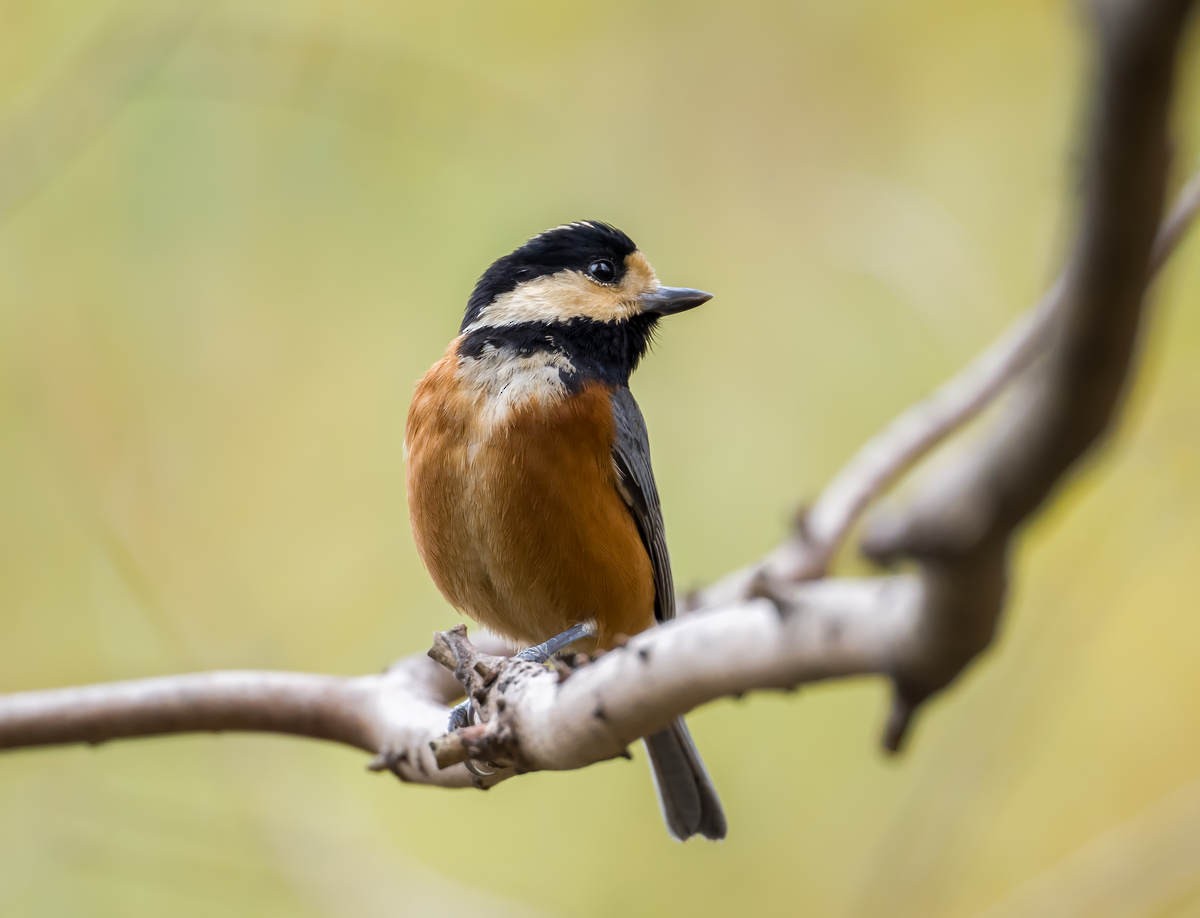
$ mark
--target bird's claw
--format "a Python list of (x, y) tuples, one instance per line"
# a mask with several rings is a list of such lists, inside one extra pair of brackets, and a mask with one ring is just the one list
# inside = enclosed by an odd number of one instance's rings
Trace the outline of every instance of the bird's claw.
[[(480, 722), (477, 708), (473, 700), (468, 698), (454, 707), (451, 711), (448, 724), (448, 732), (468, 727)], [(478, 778), (486, 778), (495, 774), (497, 769), (490, 763), (467, 759), (464, 764), (468, 771)]]
[(451, 732), (472, 725), (476, 720), (475, 711), (473, 703), (469, 698), (455, 706), (450, 713), (447, 731)]

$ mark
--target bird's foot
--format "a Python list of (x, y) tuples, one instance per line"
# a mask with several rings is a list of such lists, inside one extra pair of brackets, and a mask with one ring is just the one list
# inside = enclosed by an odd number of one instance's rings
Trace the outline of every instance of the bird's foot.
[[(448, 732), (472, 726), (480, 721), (477, 708), (473, 700), (468, 698), (454, 707), (451, 711), (448, 724)], [(467, 759), (464, 763), (465, 767), (477, 778), (486, 778), (495, 774), (498, 769), (492, 763)]]
[[(596, 626), (591, 621), (575, 625), (542, 643), (524, 649), (515, 654), (515, 659), (528, 662), (546, 663), (556, 654), (576, 641), (596, 635)], [(480, 722), (478, 709), (473, 699), (467, 698), (454, 707), (451, 711), (448, 724), (448, 731), (454, 731)]]

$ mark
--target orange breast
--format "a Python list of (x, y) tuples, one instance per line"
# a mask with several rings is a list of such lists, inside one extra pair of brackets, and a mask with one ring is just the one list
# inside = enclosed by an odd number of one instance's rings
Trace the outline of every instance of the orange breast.
[(618, 493), (611, 451), (614, 433), (608, 390), (599, 383), (564, 398), (534, 398), (489, 422), (482, 394), (463, 386), (456, 375), (458, 361), (453, 348), (419, 383), (406, 426), (408, 500), (417, 547), (438, 588), (455, 607), (497, 632), (526, 643), (537, 643), (579, 622), (592, 619), (599, 626), (598, 646), (609, 647), (617, 634), (633, 634), (653, 624), (654, 591), (651, 565), (629, 512)]

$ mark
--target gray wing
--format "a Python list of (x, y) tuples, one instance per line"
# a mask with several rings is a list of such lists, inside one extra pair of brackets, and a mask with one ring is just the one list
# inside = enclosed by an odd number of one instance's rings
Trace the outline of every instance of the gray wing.
[[(618, 488), (633, 517), (652, 564), (656, 598), (656, 617), (662, 622), (675, 616), (675, 597), (659, 499), (651, 465), (646, 427), (640, 410), (629, 389), (621, 386), (612, 393), (611, 400), (616, 426), (612, 455), (618, 478)], [(645, 739), (664, 815), (671, 833), (681, 841), (696, 833), (715, 840), (726, 835), (726, 821), (720, 802), (682, 719), (677, 719), (666, 729)]]
[(646, 426), (641, 412), (629, 388), (621, 386), (612, 391), (611, 399), (616, 428), (612, 454), (618, 478), (618, 488), (633, 517), (652, 564), (656, 599), (655, 608), (656, 618), (662, 622), (675, 616), (675, 594), (659, 498), (652, 469)]

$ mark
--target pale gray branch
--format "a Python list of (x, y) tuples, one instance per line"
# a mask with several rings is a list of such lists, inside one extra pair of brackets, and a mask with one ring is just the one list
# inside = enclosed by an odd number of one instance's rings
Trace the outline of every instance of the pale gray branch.
[(448, 703), (462, 691), (451, 675), (426, 657), (405, 659), (382, 675), (351, 677), (268, 671), (218, 671), (0, 695), (0, 749), (75, 743), (99, 743), (117, 739), (205, 731), (247, 731), (279, 733), (338, 742), (372, 753), (388, 752), (388, 763), (401, 778), (451, 786), (470, 786), (475, 781), (465, 768), (438, 771), (429, 744), (446, 730)]
[[(751, 599), (729, 608), (709, 609), (645, 633), (571, 673), (476, 650), (461, 628), (439, 636), (439, 658), (458, 668), (467, 690), (478, 697), (488, 724), (445, 736), (450, 703), (462, 690), (446, 669), (426, 657), (412, 657), (377, 676), (345, 677), (260, 671), (201, 673), (0, 696), (0, 749), (202, 731), (270, 732), (335, 741), (376, 754), (375, 768), (388, 767), (405, 780), (453, 787), (491, 785), (522, 770), (575, 768), (622, 754), (627, 745), (681, 713), (720, 697), (762, 689), (785, 688), (825, 678), (887, 672), (898, 666), (916, 665), (922, 651), (917, 614), (922, 604), (921, 583), (910, 576), (872, 580), (830, 580), (798, 585), (778, 601)], [(469, 756), (499, 763), (496, 774), (479, 778), (460, 765)]]
[(675, 717), (714, 699), (762, 689), (785, 689), (829, 678), (886, 673), (897, 667), (920, 666), (924, 652), (920, 611), (924, 604), (923, 587), (918, 578), (899, 576), (874, 579), (826, 580), (796, 585), (776, 599), (754, 598), (729, 607), (706, 609), (643, 633), (566, 676), (543, 666), (478, 654), (460, 629), (439, 636), (459, 665), (468, 693), (480, 698), (486, 725), (459, 731), (438, 743), (438, 761), (446, 766), (470, 758), (489, 761), (512, 771), (572, 769), (623, 754), (630, 743), (667, 725)]

